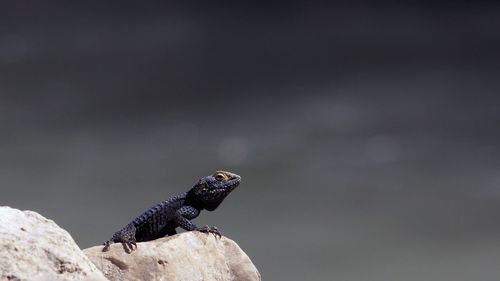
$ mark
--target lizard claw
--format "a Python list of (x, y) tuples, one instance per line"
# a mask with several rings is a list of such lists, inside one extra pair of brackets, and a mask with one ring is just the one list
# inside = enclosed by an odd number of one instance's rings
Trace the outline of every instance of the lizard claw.
[(111, 242), (112, 241), (108, 241), (103, 244), (104, 246), (102, 250), (102, 252), (106, 252), (109, 251), (110, 246)]
[(221, 239), (222, 235), (218, 229), (218, 228), (214, 226), (212, 227), (211, 228), (210, 234), (211, 232), (214, 236), (215, 237)]
[(203, 228), (198, 229), (198, 231), (209, 234), (211, 233), (212, 234), (217, 238), (218, 236), (219, 240), (222, 236), (222, 235), (218, 229), (217, 227), (213, 226), (212, 227), (208, 226), (201, 227)]
[(137, 244), (135, 242), (131, 241), (126, 241), (128, 242), (124, 242), (127, 246), (130, 251), (132, 251), (136, 249), (137, 249)]

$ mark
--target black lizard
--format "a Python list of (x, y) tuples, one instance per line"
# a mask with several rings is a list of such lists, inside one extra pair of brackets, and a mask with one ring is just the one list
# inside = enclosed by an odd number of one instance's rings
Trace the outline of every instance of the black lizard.
[(190, 221), (197, 217), (201, 210), (213, 211), (219, 206), (226, 196), (240, 184), (241, 176), (225, 171), (217, 171), (212, 175), (201, 178), (189, 191), (170, 198), (152, 207), (114, 234), (109, 240), (104, 243), (103, 251), (108, 251), (111, 243), (121, 242), (128, 253), (132, 250), (134, 245), (137, 249), (137, 242), (150, 241), (164, 236), (177, 234), (175, 228), (180, 227), (188, 231), (198, 231), (206, 233), (211, 233), (220, 237), (221, 235), (216, 227), (198, 227)]

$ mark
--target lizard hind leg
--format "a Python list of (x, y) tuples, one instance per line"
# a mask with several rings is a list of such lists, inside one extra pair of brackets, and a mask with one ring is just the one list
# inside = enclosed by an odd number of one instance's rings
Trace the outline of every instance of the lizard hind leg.
[(130, 253), (133, 249), (134, 251), (134, 245), (136, 249), (137, 247), (135, 235), (136, 233), (136, 229), (133, 224), (129, 224), (120, 230), (115, 233), (112, 238), (104, 243), (104, 248), (101, 250), (104, 252), (108, 251), (111, 243), (120, 242), (122, 243), (123, 247), (127, 253)]

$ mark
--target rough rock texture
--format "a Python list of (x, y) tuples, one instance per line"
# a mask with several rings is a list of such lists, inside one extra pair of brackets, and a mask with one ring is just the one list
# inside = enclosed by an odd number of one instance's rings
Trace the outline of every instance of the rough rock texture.
[(107, 280), (103, 275), (90, 261), (79, 248), (69, 234), (54, 223), (33, 211), (22, 211), (8, 207), (0, 207), (0, 280), (97, 280)]
[(96, 266), (111, 280), (169, 280), (181, 281), (202, 280), (207, 281), (211, 280), (252, 281), (261, 280), (259, 273), (249, 258), (239, 247), (235, 242), (225, 237), (219, 239), (207, 234), (196, 232), (186, 232), (181, 234), (138, 244), (138, 248), (128, 255), (120, 243), (112, 244), (109, 252), (102, 252), (102, 245), (83, 250)]

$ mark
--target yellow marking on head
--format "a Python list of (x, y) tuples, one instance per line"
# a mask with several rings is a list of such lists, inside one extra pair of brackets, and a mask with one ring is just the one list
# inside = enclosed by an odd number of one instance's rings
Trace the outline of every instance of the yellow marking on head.
[(228, 180), (229, 178), (230, 177), (228, 172), (224, 171), (216, 171), (213, 175), (214, 178), (220, 181), (224, 180)]

